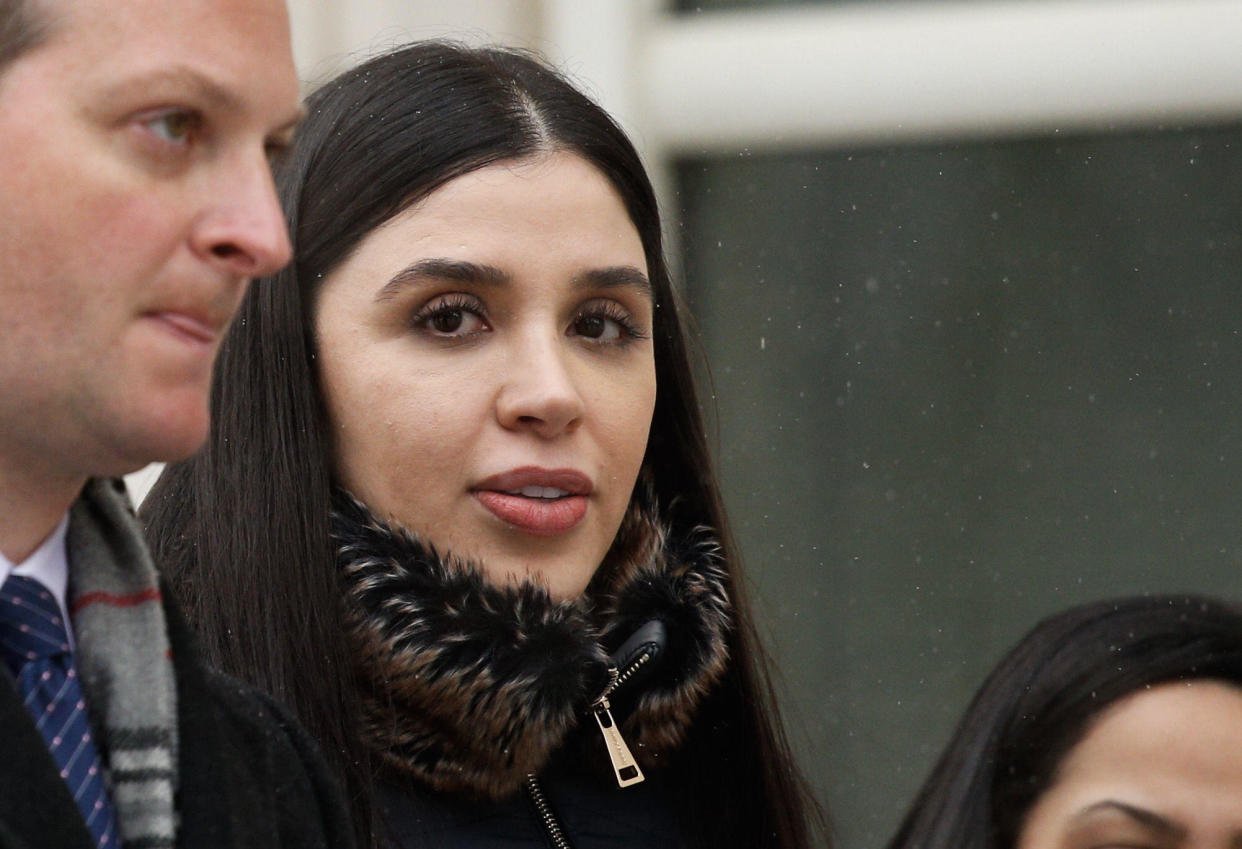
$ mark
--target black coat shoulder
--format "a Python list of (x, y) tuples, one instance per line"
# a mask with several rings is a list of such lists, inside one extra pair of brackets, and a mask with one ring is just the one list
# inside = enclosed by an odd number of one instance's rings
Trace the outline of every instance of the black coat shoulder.
[(255, 688), (203, 665), (183, 620), (170, 604), (166, 608), (177, 679), (179, 736), (178, 849), (354, 849), (353, 831), (339, 786), (315, 744), (281, 704)]
[[(178, 730), (177, 849), (354, 849), (353, 833), (339, 790), (318, 749), (282, 706), (248, 685), (204, 667), (190, 634), (173, 605), (164, 602), (176, 679)], [(0, 772), (0, 849), (88, 849), (92, 845), (69, 791), (5, 671), (0, 671), (0, 749), (12, 758)]]

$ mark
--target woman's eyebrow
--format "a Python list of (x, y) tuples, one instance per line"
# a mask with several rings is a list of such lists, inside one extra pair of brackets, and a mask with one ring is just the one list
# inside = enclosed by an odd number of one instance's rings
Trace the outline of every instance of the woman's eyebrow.
[(425, 258), (417, 261), (407, 266), (391, 278), (376, 294), (376, 301), (383, 301), (393, 298), (406, 286), (429, 280), (447, 281), (498, 286), (510, 283), (510, 277), (502, 270), (493, 266), (465, 261), (442, 258)]
[(1105, 800), (1093, 804), (1079, 812), (1075, 818), (1085, 818), (1100, 811), (1117, 811), (1141, 825), (1173, 840), (1183, 840), (1187, 835), (1187, 829), (1175, 821), (1152, 811), (1114, 800)]
[(586, 289), (603, 289), (619, 287), (634, 287), (650, 298), (653, 293), (652, 285), (646, 275), (639, 269), (633, 266), (614, 266), (589, 270), (576, 275), (573, 281), (575, 288)]

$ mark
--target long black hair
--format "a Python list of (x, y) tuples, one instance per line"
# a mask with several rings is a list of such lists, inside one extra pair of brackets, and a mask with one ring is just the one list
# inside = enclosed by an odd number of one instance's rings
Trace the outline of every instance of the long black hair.
[(1163, 683), (1195, 679), (1215, 679), (1242, 687), (1242, 609), (1216, 600), (1191, 596), (1153, 596), (1089, 603), (1048, 618), (1031, 630), (990, 674), (974, 698), (888, 849), (1013, 849), (1027, 812), (1055, 779), (1057, 767), (1088, 730), (1092, 719), (1113, 703), (1134, 692)]
[(652, 188), (632, 144), (604, 111), (540, 61), (522, 52), (423, 41), (377, 57), (337, 77), (308, 98), (308, 115), (276, 180), (297, 255), (291, 267), (253, 282), (222, 348), (212, 387), (213, 427), (200, 455), (166, 469), (142, 509), (153, 547), (204, 642), (211, 661), (279, 696), (321, 741), (350, 793), (363, 846), (370, 842), (373, 825), (372, 768), (357, 730), (359, 706), (339, 617), (340, 597), (329, 534), (330, 474), (328, 431), (319, 386), (312, 326), (317, 288), (369, 232), (459, 175), (496, 163), (555, 149), (576, 153), (599, 169), (617, 190), (642, 241), (655, 299), (653, 334), (658, 393), (644, 465), (662, 504), (677, 498), (680, 515), (717, 529), (727, 550), (736, 616), (730, 673), (704, 705), (680, 762), (689, 765), (678, 783), (695, 843), (715, 847), (801, 847), (809, 845), (808, 813), (816, 809), (792, 761), (771, 696), (766, 662), (755, 636), (704, 435), (678, 304), (663, 254), (660, 222)]

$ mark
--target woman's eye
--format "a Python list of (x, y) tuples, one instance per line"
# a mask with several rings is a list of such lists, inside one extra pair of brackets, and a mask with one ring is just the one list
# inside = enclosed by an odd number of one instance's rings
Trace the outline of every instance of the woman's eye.
[(447, 303), (441, 302), (426, 309), (416, 316), (414, 320), (415, 325), (435, 336), (444, 337), (465, 337), (489, 329), (480, 309), (477, 305), (451, 302)]
[(570, 334), (597, 343), (609, 345), (623, 345), (638, 340), (646, 339), (647, 335), (637, 323), (630, 311), (614, 301), (602, 300), (584, 304), (570, 326)]
[(575, 334), (589, 339), (601, 341), (614, 341), (620, 339), (624, 334), (624, 329), (617, 320), (600, 315), (581, 315), (574, 321), (574, 330)]
[(180, 145), (185, 144), (199, 129), (201, 125), (201, 119), (196, 113), (186, 110), (172, 110), (160, 114), (145, 121), (145, 125), (151, 132), (162, 140), (171, 144)]
[(433, 315), (430, 320), (429, 325), (436, 332), (448, 335), (452, 334), (465, 333), (478, 329), (477, 325), (481, 325), (478, 317), (463, 310), (454, 308), (440, 311)]

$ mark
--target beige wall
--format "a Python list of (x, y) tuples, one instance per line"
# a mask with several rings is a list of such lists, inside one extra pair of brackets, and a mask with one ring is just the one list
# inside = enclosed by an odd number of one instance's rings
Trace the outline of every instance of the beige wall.
[(290, 0), (295, 56), (303, 80), (312, 83), (334, 73), (377, 50), (410, 39), (450, 36), (473, 42), (497, 42), (537, 48), (541, 3), (537, 0), (348, 0)]

